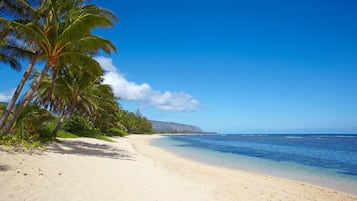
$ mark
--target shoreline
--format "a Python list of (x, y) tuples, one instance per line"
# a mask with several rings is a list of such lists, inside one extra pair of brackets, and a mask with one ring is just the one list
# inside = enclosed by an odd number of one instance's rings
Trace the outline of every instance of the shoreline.
[(111, 143), (89, 138), (61, 139), (62, 143), (54, 143), (48, 146), (48, 150), (41, 154), (35, 153), (30, 154), (16, 153), (0, 150), (0, 200), (77, 200), (125, 200), (130, 201), (141, 200), (152, 201), (156, 200), (163, 201), (202, 200), (202, 201), (265, 200), (350, 200), (357, 201), (357, 196), (314, 185), (271, 176), (212, 166), (187, 159), (149, 144), (151, 140), (160, 136), (144, 136), (134, 135), (124, 138), (112, 138), (117, 142)]
[[(211, 150), (191, 149), (188, 150), (179, 148), (173, 148), (171, 144), (180, 144), (180, 142), (175, 142), (171, 140), (168, 143), (166, 139), (162, 141), (160, 140), (150, 144), (168, 152), (183, 158), (216, 167), (221, 168), (225, 168), (233, 170), (249, 172), (281, 178), (315, 185), (332, 189), (356, 196), (357, 196), (357, 181), (355, 180), (347, 179), (343, 177), (339, 177), (327, 171), (323, 172), (324, 170), (317, 167), (310, 167), (297, 163), (280, 163), (263, 158), (257, 159), (253, 157), (242, 155), (238, 155), (230, 153), (223, 153)], [(159, 135), (163, 138), (168, 137), (168, 135)]]
[[(216, 192), (217, 193), (223, 189), (227, 189), (220, 193), (223, 195), (229, 194), (239, 200), (244, 194), (248, 193), (243, 191), (247, 191), (251, 186), (252, 190), (251, 194), (254, 194), (255, 188), (259, 186), (263, 189), (258, 190), (265, 195), (275, 194), (275, 191), (285, 192), (288, 190), (292, 192), (297, 191), (294, 195), (298, 197), (290, 199), (289, 196), (280, 198), (284, 200), (310, 200), (309, 196), (312, 196), (311, 199), (320, 200), (347, 200), (349, 199), (337, 196), (333, 198), (336, 194), (351, 196), (351, 200), (357, 200), (357, 195), (351, 194), (326, 187), (295, 180), (259, 173), (238, 169), (229, 168), (205, 163), (181, 156), (173, 152), (168, 151), (150, 144), (151, 140), (162, 136), (158, 135), (145, 140), (143, 145), (142, 139), (137, 142), (138, 143), (133, 142), (135, 148), (140, 152), (145, 150), (148, 157), (152, 157), (155, 161), (159, 161), (167, 168), (179, 173), (183, 176), (196, 181), (205, 180), (205, 183), (213, 182), (222, 186), (226, 186)], [(269, 186), (277, 184), (277, 188), (273, 192), (265, 188)], [(147, 152), (147, 147), (141, 150), (143, 146), (148, 146), (154, 152)], [(256, 200), (265, 200), (270, 199), (269, 197), (261, 197)], [(236, 180), (240, 180), (240, 178), (244, 178), (245, 181), (241, 181), (240, 185)], [(228, 181), (223, 182), (219, 181), (221, 177)], [(254, 198), (247, 195), (247, 199), (251, 200)], [(244, 187), (244, 189), (236, 189), (237, 186)], [(258, 185), (250, 185), (255, 182)], [(238, 193), (232, 191), (242, 191)], [(268, 185), (259, 185), (262, 183)], [(193, 170), (196, 174), (192, 174)], [(266, 189), (267, 190), (266, 194), (264, 193)]]

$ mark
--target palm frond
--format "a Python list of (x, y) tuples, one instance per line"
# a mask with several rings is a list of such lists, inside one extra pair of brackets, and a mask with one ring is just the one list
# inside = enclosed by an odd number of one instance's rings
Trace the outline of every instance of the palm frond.
[(81, 12), (87, 13), (91, 13), (103, 16), (113, 21), (119, 21), (117, 17), (110, 11), (106, 9), (96, 6), (98, 5), (89, 4), (82, 7)]
[(93, 54), (98, 52), (98, 50), (102, 50), (106, 53), (109, 54), (113, 52), (116, 52), (116, 48), (112, 42), (111, 41), (98, 36), (87, 36), (89, 37), (84, 37), (73, 43), (71, 43), (71, 49), (73, 49), (75, 51), (81, 51), (86, 52), (90, 54)]
[(35, 17), (33, 15), (35, 10), (34, 6), (38, 6), (39, 5), (39, 1), (32, 0), (32, 2), (31, 2), (24, 0), (1, 0), (0, 5), (1, 5), (0, 10), (0, 14), (4, 16), (7, 16), (11, 18), (20, 18), (18, 17), (25, 18), (31, 18)]
[(65, 63), (69, 63), (73, 65), (71, 66), (82, 66), (86, 68), (84, 69), (94, 75), (101, 76), (102, 76), (103, 72), (100, 66), (100, 65), (95, 59), (88, 55), (78, 52), (66, 52), (62, 54), (61, 57), (65, 62)]
[(94, 14), (85, 14), (80, 16), (75, 20), (69, 24), (65, 26), (64, 30), (61, 33), (58, 38), (57, 42), (69, 41), (73, 41), (79, 39), (84, 36), (88, 34), (89, 32), (95, 28), (102, 27), (108, 27), (113, 26), (111, 20), (103, 16), (99, 16)]
[(42, 29), (38, 24), (31, 22), (24, 24), (20, 23), (16, 21), (9, 21), (3, 18), (0, 18), (0, 22), (4, 22), (7, 23), (7, 28), (11, 29), (17, 32), (22, 32), (19, 34), (24, 35), (26, 35), (26, 40), (30, 40), (37, 44), (47, 55), (51, 52), (51, 48), (50, 44), (51, 44)]

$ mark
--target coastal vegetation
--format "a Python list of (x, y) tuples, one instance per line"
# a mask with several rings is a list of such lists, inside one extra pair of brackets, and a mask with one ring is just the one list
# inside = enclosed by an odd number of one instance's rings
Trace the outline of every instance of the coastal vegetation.
[[(0, 138), (3, 143), (25, 142), (32, 142), (41, 143), (57, 137), (73, 137), (82, 136), (99, 138), (109, 141), (110, 139), (104, 136), (124, 136), (130, 133), (153, 133), (151, 123), (139, 113), (134, 113), (123, 110), (120, 106), (110, 86), (103, 84), (103, 71), (94, 57), (100, 54), (110, 54), (116, 51), (115, 45), (109, 40), (93, 33), (97, 28), (111, 28), (118, 19), (112, 12), (83, 0), (36, 0), (32, 1), (20, 0), (2, 0), (1, 5), (0, 28), (1, 32), (0, 51), (0, 62), (8, 64), (10, 68), (20, 71), (22, 63), (27, 63), (28, 65), (9, 103), (0, 105)], [(31, 86), (23, 93), (27, 82)]]

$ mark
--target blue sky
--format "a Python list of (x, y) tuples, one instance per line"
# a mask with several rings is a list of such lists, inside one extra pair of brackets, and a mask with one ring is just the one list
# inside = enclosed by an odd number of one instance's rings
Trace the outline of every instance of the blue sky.
[[(240, 1), (216, 0), (206, 1), (200, 0), (162, 1), (164, 0), (98, 1), (93, 2), (114, 12), (120, 20), (113, 29), (98, 30), (97, 33), (112, 40), (118, 48), (118, 53), (111, 55), (102, 55), (98, 59), (106, 71), (106, 83), (112, 84), (116, 94), (122, 97), (121, 103), (124, 108), (134, 112), (138, 107), (142, 113), (150, 119), (176, 122), (197, 125), (204, 130), (225, 133), (353, 133), (357, 133), (357, 15), (357, 3), (353, 1), (320, 1), (294, 0), (290, 1), (278, 0), (271, 1), (261, 0)], [(1, 76), (0, 101), (15, 87), (22, 74), (12, 70), (0, 63)]]

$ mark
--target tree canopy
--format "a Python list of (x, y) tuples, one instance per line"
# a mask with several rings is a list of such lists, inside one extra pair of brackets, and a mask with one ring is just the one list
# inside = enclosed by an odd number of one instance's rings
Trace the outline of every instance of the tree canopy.
[[(25, 60), (29, 63), (23, 75), (11, 100), (6, 108), (1, 108), (1, 115), (0, 128), (3, 134), (13, 134), (26, 132), (30, 134), (37, 132), (43, 128), (44, 122), (54, 121), (56, 126), (52, 130), (52, 135), (56, 138), (58, 132), (66, 122), (89, 123), (87, 129), (107, 135), (124, 132), (135, 133), (152, 133), (152, 127), (149, 121), (141, 115), (123, 110), (118, 103), (110, 86), (103, 84), (102, 79), (103, 72), (99, 64), (94, 58), (99, 52), (110, 54), (116, 51), (114, 44), (109, 40), (93, 33), (94, 29), (113, 27), (114, 22), (118, 20), (114, 14), (108, 10), (82, 0), (40, 0), (36, 1), (16, 0), (1, 0), (0, 19), (1, 38), (0, 45), (0, 61), (8, 64), (11, 68), (19, 70), (21, 66), (21, 60)], [(25, 84), (28, 80), (31, 85), (17, 105), (15, 104)], [(84, 121), (71, 121), (71, 118), (79, 118)], [(20, 130), (18, 124), (22, 125)]]

